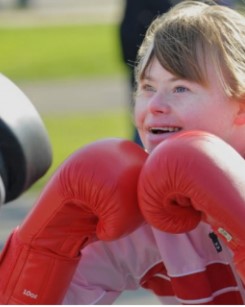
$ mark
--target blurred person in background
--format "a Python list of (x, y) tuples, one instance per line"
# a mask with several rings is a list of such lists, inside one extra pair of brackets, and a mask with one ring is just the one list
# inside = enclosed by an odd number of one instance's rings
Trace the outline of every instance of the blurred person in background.
[[(129, 75), (130, 103), (130, 112), (132, 109), (132, 102), (133, 100), (131, 96), (134, 91), (135, 82), (134, 77), (134, 68), (136, 60), (137, 51), (143, 40), (148, 27), (155, 18), (159, 15), (166, 12), (170, 9), (171, 5), (171, 1), (167, 0), (125, 0), (125, 3), (123, 15), (121, 22), (119, 26), (119, 36), (122, 55), (122, 58), (128, 70)], [(142, 145), (136, 129), (134, 127), (133, 134), (133, 139), (137, 144)]]
[[(213, 1), (220, 5), (229, 6), (227, 7), (234, 8), (235, 6), (235, 2), (237, 1), (233, 0), (215, 0)], [(174, 5), (175, 5), (185, 0), (170, 0), (171, 4)], [(207, 3), (211, 1), (207, 0), (200, 0), (200, 2), (207, 2)]]
[(217, 0), (216, 2), (221, 5), (223, 5), (227, 6), (231, 8), (234, 8), (235, 6), (235, 0)]
[(30, 0), (17, 0), (17, 4), (19, 8), (27, 8), (30, 4)]

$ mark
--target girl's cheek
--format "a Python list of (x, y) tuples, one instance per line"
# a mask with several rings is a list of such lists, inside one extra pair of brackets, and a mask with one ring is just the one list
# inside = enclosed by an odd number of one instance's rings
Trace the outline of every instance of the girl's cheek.
[(139, 99), (136, 99), (134, 109), (134, 119), (137, 124), (140, 124), (144, 119), (146, 112), (146, 103), (143, 103), (145, 102)]

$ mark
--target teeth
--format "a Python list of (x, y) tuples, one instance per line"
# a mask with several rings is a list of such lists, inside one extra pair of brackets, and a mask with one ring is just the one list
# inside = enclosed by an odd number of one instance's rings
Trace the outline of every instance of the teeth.
[(155, 134), (169, 132), (176, 132), (180, 130), (180, 128), (176, 127), (152, 127), (151, 129), (150, 127), (150, 132), (154, 133)]

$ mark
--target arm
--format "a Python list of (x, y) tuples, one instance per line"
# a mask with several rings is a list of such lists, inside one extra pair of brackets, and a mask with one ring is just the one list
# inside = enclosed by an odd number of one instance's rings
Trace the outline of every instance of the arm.
[(148, 222), (160, 230), (172, 233), (178, 233), (187, 232), (195, 228), (201, 220), (208, 222), (212, 227), (217, 235), (222, 238), (234, 253), (234, 263), (241, 278), (245, 281), (245, 165), (244, 159), (229, 145), (214, 135), (204, 132), (193, 131), (177, 134), (160, 144), (149, 157), (141, 173), (139, 183), (139, 201), (143, 214)]
[(129, 141), (117, 139), (109, 139), (96, 142), (77, 151), (62, 164), (48, 183), (34, 207), (22, 224), (12, 233), (5, 247), (0, 260), (0, 303), (5, 304), (59, 304), (63, 298), (81, 257), (81, 249), (99, 239), (109, 241), (130, 233), (142, 223), (142, 218), (137, 203), (137, 195), (136, 190), (139, 173), (146, 157), (146, 153), (137, 145)]

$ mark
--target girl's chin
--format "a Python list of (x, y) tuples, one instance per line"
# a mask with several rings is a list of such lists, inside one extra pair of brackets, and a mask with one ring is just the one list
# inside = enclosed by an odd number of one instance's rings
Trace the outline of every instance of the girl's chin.
[(146, 152), (149, 154), (156, 148), (158, 144), (156, 145), (150, 145), (144, 146)]
[(161, 143), (165, 140), (172, 136), (178, 132), (170, 132), (172, 133), (154, 134), (150, 134), (146, 135), (144, 139), (143, 140), (144, 147), (148, 153), (150, 153)]
[(146, 140), (148, 141), (144, 142), (144, 147), (148, 153), (150, 153), (162, 142), (167, 138), (165, 137), (163, 138), (155, 138), (154, 140), (150, 139), (152, 140)]

